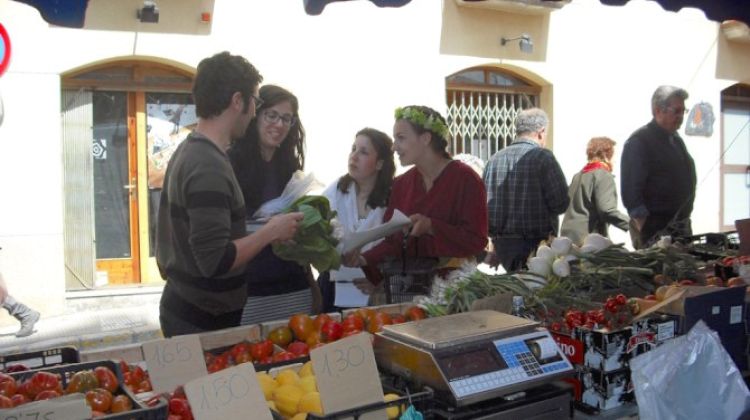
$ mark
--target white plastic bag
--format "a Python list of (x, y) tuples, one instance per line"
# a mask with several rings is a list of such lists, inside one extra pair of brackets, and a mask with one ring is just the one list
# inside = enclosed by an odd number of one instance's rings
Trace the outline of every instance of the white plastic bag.
[(280, 213), (292, 204), (294, 201), (312, 191), (324, 187), (324, 185), (316, 179), (313, 173), (306, 174), (298, 169), (292, 176), (279, 197), (268, 201), (262, 204), (258, 210), (253, 214), (253, 219), (265, 219)]
[(662, 420), (693, 419), (736, 419), (750, 407), (750, 394), (737, 367), (723, 347), (717, 333), (709, 328), (700, 320), (686, 335), (678, 337), (652, 350), (634, 358), (630, 362), (631, 376), (639, 409), (639, 418), (643, 420), (656, 419)]

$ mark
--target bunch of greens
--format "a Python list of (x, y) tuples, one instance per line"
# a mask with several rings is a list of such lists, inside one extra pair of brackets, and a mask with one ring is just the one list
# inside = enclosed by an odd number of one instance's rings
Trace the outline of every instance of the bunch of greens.
[(340, 268), (340, 256), (336, 249), (338, 242), (333, 236), (334, 229), (330, 221), (335, 217), (336, 212), (331, 210), (328, 200), (322, 196), (303, 196), (295, 201), (283, 213), (296, 212), (301, 212), (305, 215), (291, 243), (273, 243), (273, 252), (281, 259), (292, 261), (304, 266), (310, 264), (319, 272)]

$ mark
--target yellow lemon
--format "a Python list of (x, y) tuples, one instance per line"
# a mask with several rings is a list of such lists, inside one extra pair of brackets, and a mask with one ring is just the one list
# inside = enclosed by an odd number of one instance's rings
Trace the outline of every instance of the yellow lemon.
[(296, 371), (292, 369), (286, 369), (279, 372), (276, 377), (276, 381), (278, 385), (298, 384), (300, 378)]
[(273, 400), (269, 400), (265, 402), (267, 402), (267, 406), (273, 411), (279, 412), (278, 411), (278, 409), (277, 409), (274, 401)]
[(277, 382), (269, 375), (266, 373), (263, 372), (259, 373), (255, 373), (266, 400), (271, 400), (273, 397), (273, 392), (278, 386)]
[[(396, 419), (400, 416), (399, 406), (391, 406), (386, 408), (386, 412), (389, 420)], [(387, 402), (393, 401), (402, 397), (394, 393), (389, 393), (384, 395), (384, 401)], [(402, 404), (400, 407), (401, 412), (405, 411), (406, 409), (405, 405)]]
[(297, 385), (288, 384), (284, 385), (281, 385), (274, 390), (273, 396), (276, 406), (280, 413), (288, 417), (290, 417), (297, 413), (297, 409), (300, 400), (304, 394), (304, 391)]
[(297, 410), (297, 411), (301, 413), (313, 413), (317, 415), (322, 415), (323, 411), (319, 392), (310, 392), (301, 397)]
[(317, 387), (316, 378), (313, 376), (307, 376), (301, 378), (298, 384), (306, 393), (318, 391)]
[(299, 376), (303, 378), (307, 376), (311, 376), (315, 374), (314, 373), (312, 367), (312, 363), (313, 362), (309, 361), (303, 365), (299, 372)]

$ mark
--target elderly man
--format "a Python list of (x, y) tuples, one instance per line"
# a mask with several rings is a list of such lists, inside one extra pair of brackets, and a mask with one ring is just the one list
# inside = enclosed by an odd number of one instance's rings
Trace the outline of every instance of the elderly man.
[(566, 211), (569, 204), (568, 187), (564, 174), (551, 151), (545, 148), (549, 120), (545, 112), (537, 108), (522, 110), (515, 119), (516, 138), (511, 144), (496, 153), (489, 161), (483, 176), (488, 198), (489, 230), (494, 248), (494, 255), (490, 252), (490, 265), (496, 265), (499, 261), (508, 273), (523, 268), (530, 253), (538, 246), (539, 242), (557, 234), (559, 223), (558, 216)]
[(631, 235), (634, 247), (639, 248), (647, 246), (656, 241), (663, 235), (684, 237), (692, 235), (690, 216), (692, 212), (696, 183), (696, 175), (694, 162), (677, 132), (681, 125), (686, 112), (685, 101), (689, 94), (683, 89), (672, 86), (659, 86), (653, 94), (651, 104), (653, 118), (649, 123), (635, 131), (625, 143), (621, 164), (621, 191), (624, 204), (631, 218)]

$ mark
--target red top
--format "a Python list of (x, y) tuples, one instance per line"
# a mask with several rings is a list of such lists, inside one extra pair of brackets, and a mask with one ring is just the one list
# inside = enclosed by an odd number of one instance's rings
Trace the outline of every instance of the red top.
[(586, 173), (591, 172), (598, 169), (602, 169), (611, 172), (611, 167), (608, 163), (601, 161), (591, 161), (585, 165), (582, 171), (582, 173)]
[[(436, 179), (431, 189), (426, 192), (422, 176), (415, 167), (395, 179), (393, 185), (388, 207), (384, 216), (384, 221), (390, 220), (393, 214), (393, 209), (397, 209), (408, 216), (418, 213), (431, 218), (433, 234), (409, 239), (408, 252), (409, 257), (415, 255), (415, 244), (417, 244), (419, 257), (468, 257), (478, 255), (485, 247), (488, 239), (488, 220), (486, 191), (483, 181), (470, 167), (458, 161), (451, 161)], [(389, 255), (401, 259), (402, 233), (398, 233), (387, 238), (377, 246), (363, 254), (371, 268), (381, 262)]]

